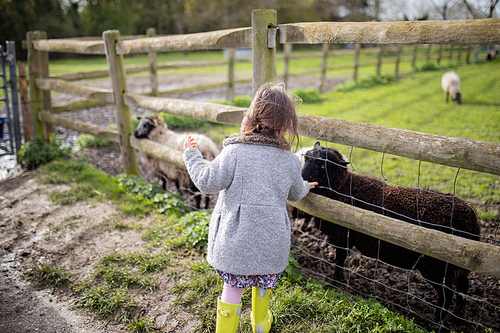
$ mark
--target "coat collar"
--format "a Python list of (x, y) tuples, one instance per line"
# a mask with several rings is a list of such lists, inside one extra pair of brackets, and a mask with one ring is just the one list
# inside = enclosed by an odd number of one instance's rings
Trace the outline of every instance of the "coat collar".
[(239, 143), (244, 143), (262, 145), (275, 147), (280, 148), (280, 143), (278, 139), (273, 137), (266, 136), (259, 133), (250, 134), (242, 137), (240, 133), (233, 133), (223, 141), (223, 146), (226, 146), (230, 144)]

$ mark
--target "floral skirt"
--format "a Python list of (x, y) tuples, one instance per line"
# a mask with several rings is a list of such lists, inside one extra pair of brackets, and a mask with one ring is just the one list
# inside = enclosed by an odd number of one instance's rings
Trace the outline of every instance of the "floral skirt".
[(235, 288), (242, 288), (259, 287), (262, 289), (272, 289), (276, 288), (276, 283), (281, 277), (281, 273), (264, 275), (237, 275), (216, 270), (217, 274), (221, 276), (225, 283)]

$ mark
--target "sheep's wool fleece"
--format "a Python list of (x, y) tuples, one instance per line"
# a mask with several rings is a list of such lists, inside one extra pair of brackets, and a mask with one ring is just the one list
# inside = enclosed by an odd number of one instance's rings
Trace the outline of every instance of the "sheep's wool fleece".
[(206, 194), (219, 192), (219, 196), (210, 221), (207, 251), (207, 260), (214, 268), (229, 273), (240, 275), (259, 275), (280, 273), (287, 267), (290, 248), (291, 227), (286, 208), (286, 200), (297, 201), (304, 197), (309, 191), (309, 183), (301, 178), (301, 165), (298, 157), (289, 150), (281, 149), (277, 140), (256, 134), (249, 136), (245, 136), (244, 143), (239, 135), (232, 135), (224, 141), (224, 147), (221, 152), (211, 163), (210, 168), (206, 165), (199, 150), (191, 148), (184, 152), (184, 160), (192, 179), (201, 192)]

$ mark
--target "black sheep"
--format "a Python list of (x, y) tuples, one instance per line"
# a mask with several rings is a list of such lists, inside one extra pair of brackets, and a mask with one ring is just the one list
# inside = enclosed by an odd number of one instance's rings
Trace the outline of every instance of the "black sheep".
[[(479, 238), (480, 228), (475, 210), (467, 203), (453, 195), (400, 186), (388, 186), (378, 179), (370, 176), (352, 173), (346, 169), (348, 164), (337, 150), (323, 147), (317, 142), (312, 150), (306, 153), (302, 175), (305, 180), (319, 184), (312, 192), (352, 205), (394, 218), (433, 229), (475, 240)], [(449, 309), (454, 291), (450, 287), (454, 285), (458, 293), (457, 307), (462, 311), (466, 302), (460, 293), (467, 293), (469, 286), (467, 270), (431, 257), (382, 241), (372, 237), (314, 217), (317, 226), (336, 247), (336, 266), (333, 278), (339, 281), (343, 281), (343, 268), (347, 253), (347, 245), (356, 247), (362, 254), (405, 269), (417, 268), (425, 279), (429, 281), (439, 295), (438, 306)], [(436, 319), (442, 319), (439, 307), (436, 312)], [(346, 238), (349, 230), (349, 240)]]

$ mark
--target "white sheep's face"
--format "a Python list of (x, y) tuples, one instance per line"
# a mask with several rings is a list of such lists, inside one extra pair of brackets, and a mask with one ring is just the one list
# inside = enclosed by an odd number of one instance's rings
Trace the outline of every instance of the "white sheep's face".
[(139, 121), (139, 123), (135, 131), (134, 132), (134, 137), (138, 139), (144, 138), (148, 138), (149, 133), (153, 130), (152, 129), (156, 127), (153, 120), (149, 117), (142, 118), (138, 117)]

